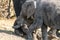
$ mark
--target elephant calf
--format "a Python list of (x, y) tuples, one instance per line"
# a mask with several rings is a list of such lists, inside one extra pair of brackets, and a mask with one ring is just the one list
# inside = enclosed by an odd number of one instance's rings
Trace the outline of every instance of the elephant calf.
[[(26, 2), (22, 5), (22, 9), (20, 15), (15, 22), (15, 24), (18, 23), (16, 24), (18, 25), (14, 25), (14, 27), (15, 29), (20, 27), (24, 28), (23, 29), (22, 31), (26, 34), (27, 34), (28, 39), (32, 40), (32, 32), (37, 29), (40, 28), (42, 29), (42, 39), (44, 40), (48, 40), (48, 36), (47, 33), (48, 35), (47, 30), (47, 26), (51, 27), (49, 28), (60, 29), (59, 26), (59, 16), (60, 18), (59, 14), (57, 14), (56, 10), (57, 12), (56, 7), (54, 3), (44, 2), (40, 1), (42, 2), (38, 1), (36, 1), (36, 5), (37, 4), (35, 9), (34, 1), (30, 1), (32, 2)], [(25, 25), (22, 27), (23, 23)], [(25, 29), (26, 26), (27, 29)], [(55, 21), (55, 19), (56, 19), (56, 20)], [(27, 22), (27, 23), (26, 24), (26, 22)], [(25, 31), (26, 30), (28, 31)]]
[[(35, 11), (34, 4), (33, 2), (27, 2), (22, 5), (22, 10), (20, 14), (20, 16), (18, 16), (17, 20), (15, 21), (14, 26), (16, 26), (16, 23), (17, 25), (21, 26), (22, 24), (26, 24), (26, 21), (29, 22), (27, 23), (28, 25), (31, 24), (32, 22), (31, 20), (33, 20), (33, 16), (31, 16), (34, 12)], [(28, 23), (29, 23), (29, 24)]]

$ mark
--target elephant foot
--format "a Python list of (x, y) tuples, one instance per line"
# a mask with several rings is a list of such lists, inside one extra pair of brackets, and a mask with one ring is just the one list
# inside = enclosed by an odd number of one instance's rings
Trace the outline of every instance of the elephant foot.
[(18, 30), (15, 29), (14, 31), (17, 36), (23, 36), (23, 33)]

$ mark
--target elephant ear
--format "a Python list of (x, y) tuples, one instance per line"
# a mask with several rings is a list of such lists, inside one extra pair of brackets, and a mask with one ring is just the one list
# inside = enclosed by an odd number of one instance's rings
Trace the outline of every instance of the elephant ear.
[(27, 4), (27, 18), (31, 17), (34, 13), (35, 12), (35, 8), (34, 3), (33, 1), (29, 2)]

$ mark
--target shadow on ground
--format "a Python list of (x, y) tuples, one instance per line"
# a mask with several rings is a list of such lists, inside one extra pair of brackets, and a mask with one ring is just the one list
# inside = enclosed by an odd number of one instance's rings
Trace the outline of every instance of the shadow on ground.
[[(0, 30), (0, 33), (5, 33), (10, 35), (14, 35), (20, 37), (22, 36), (17, 35), (12, 31), (4, 30)], [(25, 38), (24, 36), (23, 38)]]

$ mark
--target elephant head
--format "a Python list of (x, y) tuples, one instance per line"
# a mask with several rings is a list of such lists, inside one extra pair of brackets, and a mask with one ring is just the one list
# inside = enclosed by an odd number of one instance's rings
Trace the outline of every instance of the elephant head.
[(22, 8), (21, 12), (22, 16), (26, 17), (25, 16), (28, 18), (27, 19), (33, 15), (35, 11), (35, 8), (34, 1), (30, 1), (32, 2), (25, 2), (22, 6)]

